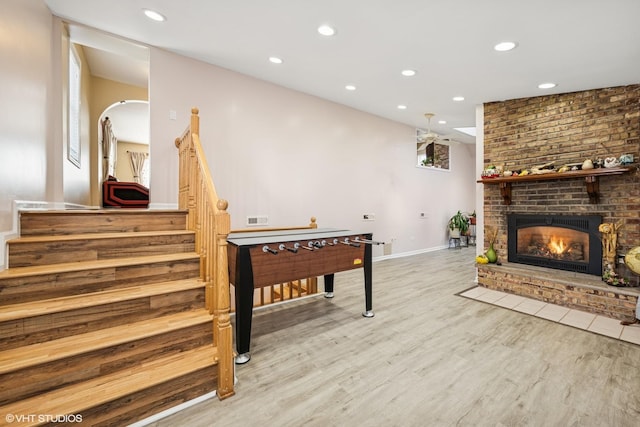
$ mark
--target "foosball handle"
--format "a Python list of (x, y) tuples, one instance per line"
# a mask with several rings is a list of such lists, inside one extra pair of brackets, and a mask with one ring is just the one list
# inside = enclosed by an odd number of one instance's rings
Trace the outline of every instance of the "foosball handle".
[(262, 251), (266, 253), (270, 253), (276, 255), (278, 254), (278, 251), (270, 248), (268, 245), (264, 245), (266, 246), (263, 246)]

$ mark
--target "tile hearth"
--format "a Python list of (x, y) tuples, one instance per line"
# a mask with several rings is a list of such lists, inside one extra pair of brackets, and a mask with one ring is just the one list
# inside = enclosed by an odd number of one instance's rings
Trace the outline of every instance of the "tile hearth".
[(496, 264), (477, 264), (477, 283), (486, 288), (558, 305), (619, 320), (626, 320), (634, 317), (638, 298), (640, 294), (640, 287), (637, 282), (637, 277), (633, 278), (635, 286), (627, 287), (610, 286), (604, 283), (599, 276), (515, 263), (504, 262), (500, 265)]
[(640, 324), (626, 325), (621, 325), (619, 320), (558, 305), (500, 291), (485, 288), (480, 285), (457, 294), (461, 296), (537, 317), (546, 319), (551, 321), (631, 343), (640, 345)]

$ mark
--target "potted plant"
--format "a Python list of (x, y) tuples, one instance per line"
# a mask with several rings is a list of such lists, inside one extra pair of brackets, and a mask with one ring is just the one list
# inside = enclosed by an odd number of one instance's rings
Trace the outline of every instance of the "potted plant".
[(476, 223), (476, 211), (474, 210), (470, 215), (469, 220), (471, 225), (475, 225)]
[(422, 160), (422, 166), (434, 166), (433, 158), (429, 156)]
[(450, 230), (450, 238), (459, 238), (461, 234), (465, 234), (469, 227), (469, 218), (459, 210), (458, 210), (456, 214), (449, 219), (448, 226)]

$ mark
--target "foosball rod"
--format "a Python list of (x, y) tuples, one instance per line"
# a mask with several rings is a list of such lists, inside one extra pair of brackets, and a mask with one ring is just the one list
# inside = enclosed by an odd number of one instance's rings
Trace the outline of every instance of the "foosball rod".
[(362, 239), (358, 237), (356, 237), (355, 236), (354, 241), (364, 243), (366, 244), (377, 245), (385, 244), (385, 242), (375, 241), (367, 239)]

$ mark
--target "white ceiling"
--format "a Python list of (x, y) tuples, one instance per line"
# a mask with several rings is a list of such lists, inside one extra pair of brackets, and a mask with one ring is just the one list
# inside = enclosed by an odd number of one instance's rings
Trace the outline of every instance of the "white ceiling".
[[(424, 113), (433, 111), (432, 130), (463, 142), (475, 141), (452, 128), (475, 126), (475, 106), (485, 102), (640, 83), (640, 0), (538, 0), (534, 1), (488, 0), (182, 0), (44, 0), (54, 14), (70, 21), (198, 59), (412, 126), (426, 128)], [(168, 17), (165, 23), (151, 22), (141, 13), (144, 7), (152, 8)], [(517, 41), (518, 47), (510, 52), (495, 52), (492, 46), (503, 40)], [(329, 38), (317, 34), (316, 27), (326, 23), (335, 27), (338, 34)], [(559, 84), (555, 89), (539, 90), (537, 84), (550, 81)], [(399, 72), (408, 68), (418, 71), (415, 77), (403, 77)], [(284, 59), (284, 64), (275, 65), (267, 61), (271, 55)], [(457, 95), (465, 96), (464, 102), (451, 101)], [(347, 84), (356, 85), (356, 91), (344, 90)], [(406, 104), (407, 110), (398, 110), (398, 104)], [(447, 125), (438, 124), (439, 120), (447, 120)]]
[(69, 29), (70, 37), (73, 42), (84, 46), (84, 52), (90, 67), (92, 75), (140, 87), (148, 87), (149, 63), (149, 50), (147, 46), (130, 42), (114, 36), (82, 26), (70, 24)]

